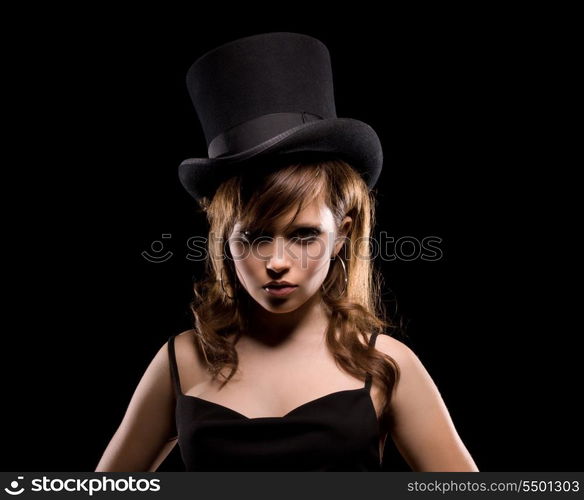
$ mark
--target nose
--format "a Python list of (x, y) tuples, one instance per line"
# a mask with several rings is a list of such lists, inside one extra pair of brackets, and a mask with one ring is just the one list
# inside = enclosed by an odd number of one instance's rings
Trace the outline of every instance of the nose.
[(274, 238), (273, 242), (270, 246), (268, 257), (266, 259), (266, 269), (279, 273), (290, 268), (290, 256), (288, 255), (288, 251), (285, 246), (285, 238), (282, 237)]

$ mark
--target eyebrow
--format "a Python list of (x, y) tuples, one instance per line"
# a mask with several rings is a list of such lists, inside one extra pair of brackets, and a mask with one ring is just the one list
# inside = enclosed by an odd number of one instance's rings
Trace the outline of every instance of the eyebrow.
[(314, 229), (322, 233), (324, 231), (320, 224), (319, 223), (303, 222), (299, 222), (301, 223), (292, 224), (289, 228), (288, 226), (287, 230), (292, 231), (300, 228), (313, 229)]
[[(304, 222), (300, 222), (300, 223), (293, 224), (288, 228), (285, 230), (292, 231), (293, 231), (300, 228), (313, 229), (317, 230), (318, 232), (322, 233), (325, 231), (319, 223)], [(239, 232), (246, 232), (252, 229), (246, 229), (242, 227), (242, 228), (239, 229)], [(271, 232), (269, 229), (266, 231)]]
[(305, 228), (312, 228), (317, 229), (322, 232), (322, 228), (319, 223), (315, 224), (308, 222), (304, 222), (306, 223), (297, 223), (290, 226), (290, 229)]

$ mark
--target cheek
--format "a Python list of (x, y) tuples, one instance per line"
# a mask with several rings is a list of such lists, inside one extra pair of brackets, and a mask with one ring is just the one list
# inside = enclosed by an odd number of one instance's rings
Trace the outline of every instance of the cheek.
[(235, 258), (234, 263), (236, 271), (239, 277), (243, 284), (250, 283), (254, 279), (253, 277), (258, 274), (261, 270), (261, 262), (254, 258), (249, 256), (245, 258), (239, 259)]
[(249, 253), (244, 244), (236, 239), (229, 239), (229, 249), (232, 256), (235, 261), (241, 260), (245, 258)]
[(318, 288), (322, 283), (326, 277), (330, 266), (330, 261), (328, 255), (328, 247), (324, 244), (320, 246), (318, 244), (303, 253), (303, 258), (298, 261), (298, 265), (306, 283), (314, 288)]
[(265, 277), (263, 270), (265, 267), (265, 261), (260, 256), (257, 249), (253, 250), (247, 245), (235, 241), (231, 243), (229, 247), (232, 255), (236, 273), (242, 285), (249, 290), (249, 287), (255, 288), (260, 279)]

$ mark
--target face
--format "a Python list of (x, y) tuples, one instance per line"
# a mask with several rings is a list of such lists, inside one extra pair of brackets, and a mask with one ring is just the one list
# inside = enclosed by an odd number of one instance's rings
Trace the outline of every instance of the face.
[[(256, 233), (253, 228), (243, 228), (238, 222), (229, 238), (229, 246), (239, 281), (255, 301), (267, 310), (276, 313), (292, 312), (320, 291), (320, 287), (326, 278), (332, 259), (342, 247), (351, 224), (351, 217), (345, 217), (339, 228), (335, 227), (333, 214), (324, 202), (315, 200), (312, 204), (305, 206), (289, 229), (284, 229), (294, 216), (295, 210), (291, 210), (278, 221), (273, 233)], [(297, 286), (282, 290), (264, 288), (269, 281), (285, 281)]]

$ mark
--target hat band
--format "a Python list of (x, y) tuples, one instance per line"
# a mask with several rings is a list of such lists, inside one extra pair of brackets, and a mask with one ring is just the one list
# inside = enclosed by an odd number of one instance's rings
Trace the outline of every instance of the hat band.
[(298, 113), (274, 113), (261, 116), (243, 123), (231, 128), (215, 137), (209, 144), (208, 149), (208, 158), (215, 158), (226, 155), (229, 155), (248, 150), (277, 135), (301, 124), (324, 119), (320, 116), (305, 112)]

